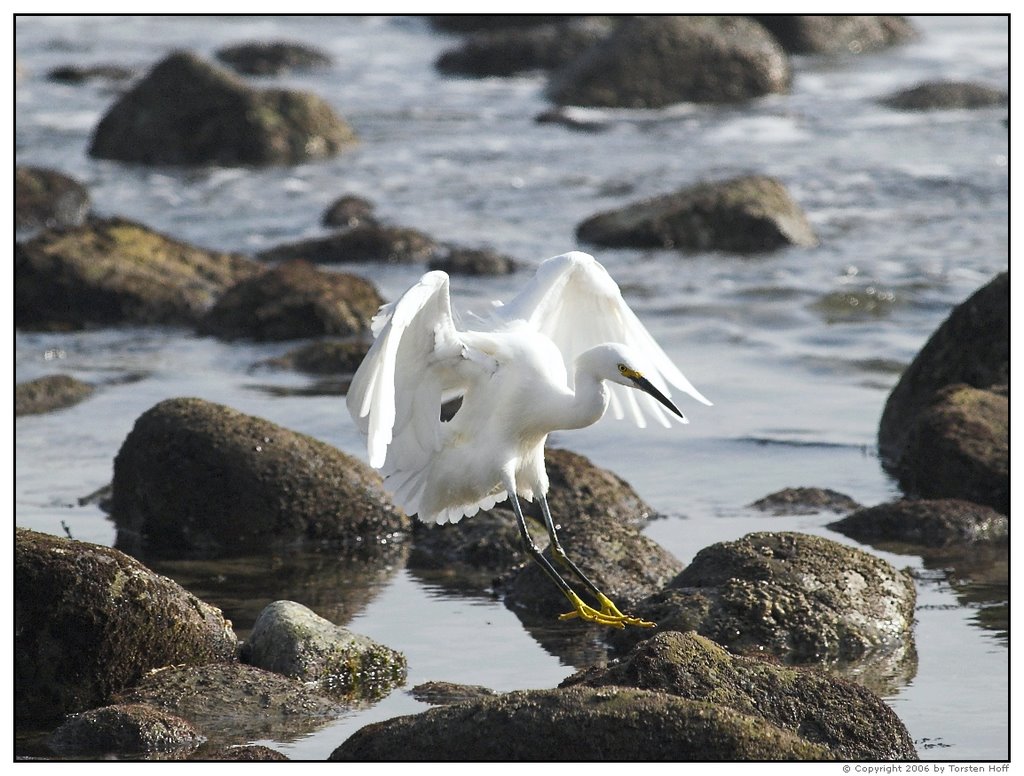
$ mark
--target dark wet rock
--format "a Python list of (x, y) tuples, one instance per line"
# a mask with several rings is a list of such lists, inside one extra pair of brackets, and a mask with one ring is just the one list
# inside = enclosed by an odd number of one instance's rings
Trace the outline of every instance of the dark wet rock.
[(434, 65), (443, 73), (471, 76), (507, 76), (530, 70), (549, 70), (568, 64), (593, 45), (609, 35), (615, 24), (608, 17), (585, 17), (556, 23), (482, 31), (471, 34), (457, 47), (443, 52)]
[(888, 398), (879, 426), (879, 448), (885, 462), (890, 465), (898, 463), (910, 431), (916, 425), (918, 413), (928, 404), (936, 390), (955, 383), (964, 383), (980, 389), (1009, 384), (1009, 311), (1010, 291), (1008, 273), (1003, 272), (954, 309), (929, 339), (902, 376)]
[(79, 182), (71, 177), (51, 169), (23, 166), (17, 166), (15, 173), (15, 224), (17, 231), (82, 225), (89, 213), (91, 202), (88, 190)]
[(437, 257), (430, 260), (428, 266), (430, 270), (442, 270), (450, 274), (477, 276), (489, 276), (510, 274), (516, 271), (519, 266), (516, 260), (488, 249), (477, 249), (450, 247), (446, 254)]
[(436, 30), (455, 33), (469, 33), (487, 30), (519, 29), (533, 27), (550, 23), (571, 20), (578, 17), (570, 15), (540, 15), (518, 14), (506, 15), (494, 14), (472, 15), (446, 14), (428, 17), (431, 24)]
[(535, 122), (542, 124), (559, 124), (573, 130), (584, 132), (601, 132), (609, 128), (609, 122), (602, 118), (596, 118), (580, 113), (580, 109), (574, 109), (570, 106), (560, 106), (543, 111), (535, 117)]
[(292, 71), (303, 71), (330, 66), (333, 62), (328, 55), (317, 49), (303, 44), (286, 41), (275, 41), (271, 42), (249, 42), (223, 47), (215, 51), (216, 58), (239, 73), (259, 76), (274, 75)]
[(261, 362), (260, 366), (300, 371), (308, 374), (323, 375), (354, 374), (369, 349), (370, 344), (363, 340), (319, 340), (299, 347), (278, 357)]
[(791, 70), (788, 58), (773, 37), (758, 24), (744, 17), (726, 16), (656, 16), (631, 18), (620, 23), (613, 33), (553, 75), (548, 92), (554, 103), (603, 107), (658, 108), (679, 102), (734, 103), (772, 93), (786, 93), (790, 86)]
[(777, 515), (791, 515), (814, 514), (826, 511), (837, 512), (849, 512), (862, 506), (848, 496), (833, 490), (813, 487), (799, 487), (795, 488), (786, 488), (753, 502), (750, 507)]
[(290, 601), (276, 601), (265, 608), (256, 621), (240, 652), (241, 659), (249, 664), (310, 683), (315, 683), (328, 695), (346, 700), (369, 700), (378, 699), (406, 681), (407, 665), (404, 655), (364, 636), (335, 625), (301, 604)]
[(828, 750), (780, 729), (757, 717), (741, 714), (727, 708), (650, 691), (616, 687), (591, 688), (577, 687), (557, 690), (531, 690), (506, 693), (496, 697), (433, 708), (422, 713), (374, 723), (359, 730), (331, 754), (330, 761), (382, 761), (387, 760), (562, 761), (769, 760), (805, 760), (832, 759)]
[(433, 705), (445, 705), (495, 696), (499, 694), (493, 690), (479, 685), (470, 685), (446, 682), (434, 681), (420, 684), (412, 688), (410, 692), (416, 700)]
[(289, 740), (317, 730), (342, 714), (350, 707), (330, 698), (317, 688), (288, 677), (244, 664), (209, 663), (201, 666), (171, 666), (149, 673), (135, 685), (119, 694), (117, 701), (123, 703), (144, 703), (184, 718), (204, 732), (212, 745), (246, 743), (255, 740)]
[(369, 281), (354, 275), (321, 270), (307, 261), (296, 259), (284, 263), (257, 276), (241, 281), (223, 294), (198, 324), (199, 333), (226, 339), (248, 338), (260, 341), (277, 341), (327, 335), (344, 336), (369, 334), (370, 321), (384, 301), (374, 285)]
[(913, 741), (903, 723), (879, 697), (859, 685), (812, 670), (783, 667), (759, 659), (734, 656), (715, 643), (692, 632), (659, 632), (610, 666), (586, 669), (564, 680), (559, 687), (583, 685), (591, 687), (620, 686), (665, 692), (675, 696), (728, 708), (745, 715), (763, 718), (766, 722), (809, 741), (828, 747), (841, 760), (917, 760)]
[(110, 703), (112, 695), (137, 681), (151, 669), (170, 664), (188, 664), (234, 660), (236, 640), (230, 624), (217, 609), (202, 602), (172, 580), (162, 577), (115, 549), (57, 537), (19, 528), (16, 532), (15, 559), (15, 705), (18, 725), (55, 721), (64, 715)]
[(41, 377), (33, 380), (17, 384), (15, 388), (15, 415), (19, 416), (45, 413), (72, 406), (82, 401), (94, 392), (94, 386), (66, 375), (59, 374)]
[(989, 507), (957, 499), (934, 499), (908, 500), (904, 499), (858, 510), (839, 521), (828, 524), (829, 528), (864, 543), (892, 542), (939, 547), (955, 544), (970, 544), (978, 542), (1005, 542), (1008, 538), (1008, 518)]
[(918, 37), (912, 22), (901, 16), (860, 15), (856, 16), (827, 15), (756, 15), (752, 17), (764, 26), (779, 42), (787, 52), (795, 54), (818, 54), (861, 53), (876, 50), (905, 42)]
[(382, 262), (392, 264), (413, 263), (428, 260), (440, 251), (440, 246), (426, 234), (410, 228), (382, 225), (372, 222), (361, 222), (357, 226), (322, 237), (279, 245), (259, 253), (256, 257), (264, 261), (281, 261), (299, 258), (318, 263)]
[(669, 248), (701, 251), (716, 250), (740, 252), (758, 252), (774, 250), (788, 245), (815, 246), (817, 239), (804, 213), (780, 181), (766, 176), (743, 176), (727, 180), (701, 183), (677, 192), (640, 201), (622, 208), (597, 214), (585, 220), (577, 227), (576, 234), (581, 241), (606, 247)]
[(94, 709), (72, 716), (51, 734), (47, 745), (59, 755), (100, 755), (107, 754), (124, 755), (192, 749), (204, 742), (205, 738), (198, 729), (186, 720), (145, 704), (121, 704)]
[(1005, 395), (955, 383), (933, 394), (931, 402), (920, 411), (908, 437), (897, 471), (901, 487), (909, 495), (925, 498), (959, 498), (986, 505), (1008, 515), (1010, 498), (1009, 455), (1009, 400)]
[(202, 164), (235, 165), (287, 164), (332, 156), (357, 141), (352, 130), (323, 99), (311, 93), (280, 89), (254, 90), (230, 72), (190, 52), (174, 52), (156, 65), (145, 77), (111, 107), (95, 129), (89, 151), (93, 157), (149, 164), (179, 165)]
[(130, 547), (133, 553), (177, 558), (243, 555), (296, 544), (327, 545), (371, 553), (386, 550), (394, 534), (408, 530), (409, 519), (389, 501), (378, 475), (361, 462), (320, 441), (228, 407), (191, 397), (161, 401), (138, 419), (114, 460), (112, 516), (118, 528), (118, 546)]
[(332, 202), (325, 211), (322, 217), (322, 225), (330, 227), (355, 227), (362, 223), (373, 223), (373, 217), (374, 205), (366, 199), (353, 195), (345, 195)]
[(116, 65), (101, 65), (88, 66), (70, 65), (56, 67), (48, 71), (47, 78), (52, 81), (70, 84), (79, 84), (90, 80), (123, 81), (132, 78), (134, 74), (132, 70)]
[(253, 762), (280, 761), (289, 761), (288, 757), (278, 751), (262, 745), (239, 745), (237, 746), (229, 746), (202, 748), (193, 756), (188, 759), (195, 761), (248, 761)]
[(46, 231), (28, 241), (15, 245), (15, 323), (22, 328), (77, 329), (88, 325), (145, 324), (194, 324), (229, 286), (264, 269), (257, 263), (241, 255), (207, 251), (178, 241), (135, 222), (115, 218), (92, 221), (74, 229)]
[(988, 107), (1000, 107), (1008, 105), (1008, 95), (1005, 91), (982, 84), (969, 82), (943, 81), (932, 81), (923, 83), (911, 88), (899, 91), (881, 100), (882, 104), (901, 110), (912, 111), (921, 111), (941, 109), (972, 109)]
[[(716, 543), (700, 551), (689, 565), (664, 590), (635, 605), (633, 614), (657, 622), (660, 630), (694, 630), (738, 654), (769, 654), (797, 663), (861, 660), (875, 653), (899, 656), (913, 647), (912, 627), (916, 594), (911, 577), (874, 555), (819, 537), (792, 532), (752, 533), (736, 541)], [(617, 651), (626, 651), (651, 633), (629, 628), (608, 636)]]

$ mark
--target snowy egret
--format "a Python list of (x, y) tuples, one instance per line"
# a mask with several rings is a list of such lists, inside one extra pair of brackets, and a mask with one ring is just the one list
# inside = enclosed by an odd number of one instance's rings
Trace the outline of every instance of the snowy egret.
[[(571, 602), (573, 610), (563, 615), (614, 627), (654, 625), (622, 613), (567, 556), (558, 539), (546, 498), (549, 483), (544, 464), (544, 444), (551, 431), (583, 428), (599, 421), (609, 407), (620, 420), (627, 412), (641, 428), (648, 418), (670, 427), (670, 419), (688, 422), (670, 398), (670, 385), (710, 405), (674, 365), (625, 302), (615, 281), (591, 255), (572, 251), (543, 262), (525, 288), (507, 305), (498, 304), (474, 331), (457, 329), (450, 304), (448, 275), (440, 271), (429, 272), (396, 301), (382, 307), (371, 323), (375, 341), (354, 376), (346, 401), (349, 411), (368, 441), (369, 463), (385, 475), (385, 484), (399, 507), (427, 522), (455, 522), (509, 498), (527, 551)], [(539, 500), (553, 556), (581, 580), (601, 608), (587, 605), (533, 543), (517, 497)], [(447, 422), (441, 421), (441, 403), (455, 397), (463, 399), (457, 413)]]

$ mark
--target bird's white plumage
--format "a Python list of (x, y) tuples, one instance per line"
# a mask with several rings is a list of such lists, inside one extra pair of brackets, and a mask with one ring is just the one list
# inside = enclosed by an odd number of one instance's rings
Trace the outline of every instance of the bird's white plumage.
[[(347, 399), (348, 409), (367, 439), (370, 465), (381, 469), (398, 505), (430, 522), (453, 521), (504, 500), (509, 486), (528, 499), (547, 491), (542, 448), (548, 433), (559, 428), (575, 428), (595, 422), (609, 405), (617, 418), (627, 415), (642, 427), (649, 418), (668, 426), (670, 416), (653, 396), (642, 392), (615, 371), (624, 359), (669, 398), (673, 387), (706, 404), (710, 404), (678, 370), (624, 301), (618, 287), (602, 266), (588, 254), (572, 252), (544, 261), (522, 291), (509, 304), (497, 307), (476, 331), (458, 331), (452, 315), (447, 274), (429, 272), (397, 301), (382, 307), (371, 326), (377, 339), (354, 376)], [(450, 423), (439, 420), (442, 400), (461, 395), (462, 406)]]

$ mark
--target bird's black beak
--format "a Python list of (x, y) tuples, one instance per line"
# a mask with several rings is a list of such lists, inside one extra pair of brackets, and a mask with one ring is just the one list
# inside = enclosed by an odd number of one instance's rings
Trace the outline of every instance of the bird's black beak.
[(684, 416), (671, 400), (667, 397), (647, 379), (639, 375), (629, 378), (635, 383), (636, 387), (652, 396), (679, 417), (683, 418)]

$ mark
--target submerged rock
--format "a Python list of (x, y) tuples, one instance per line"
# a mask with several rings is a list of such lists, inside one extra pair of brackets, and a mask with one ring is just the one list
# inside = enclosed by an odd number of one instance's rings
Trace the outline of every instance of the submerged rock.
[(126, 755), (194, 749), (206, 740), (197, 728), (186, 720), (145, 704), (120, 704), (93, 709), (71, 717), (53, 732), (48, 740), (48, 746), (59, 755)]
[(190, 52), (174, 52), (157, 64), (147, 75), (108, 110), (95, 129), (89, 151), (92, 157), (148, 164), (180, 165), (203, 164), (236, 165), (288, 164), (332, 156), (356, 141), (354, 132), (322, 98), (310, 93), (280, 89), (254, 90), (228, 71)]
[(94, 392), (94, 386), (66, 375), (48, 375), (37, 379), (17, 384), (15, 388), (15, 415), (19, 416), (45, 413), (72, 406), (82, 401)]
[(91, 208), (91, 200), (87, 189), (78, 181), (57, 171), (40, 167), (17, 166), (15, 173), (15, 226), (18, 231), (27, 230), (78, 226), (84, 222)]
[(548, 92), (556, 104), (603, 107), (658, 108), (678, 102), (733, 103), (772, 93), (786, 93), (790, 87), (791, 71), (788, 58), (773, 37), (758, 24), (744, 17), (730, 16), (654, 16), (630, 18), (621, 22), (611, 34), (553, 75)]
[(373, 215), (374, 205), (364, 198), (353, 195), (345, 195), (332, 202), (325, 211), (320, 222), (325, 226), (332, 227), (354, 227), (362, 223), (374, 223)]
[(943, 109), (974, 109), (988, 107), (999, 107), (1008, 105), (1009, 100), (1007, 92), (983, 84), (967, 82), (947, 81), (933, 81), (923, 83), (911, 88), (899, 91), (881, 100), (884, 105), (901, 110), (912, 111), (921, 111)]
[(217, 609), (202, 602), (168, 578), (162, 577), (115, 549), (56, 537), (20, 528), (15, 533), (15, 692), (16, 724), (49, 723), (66, 714), (108, 704), (114, 694), (136, 682), (151, 669), (170, 664), (192, 664), (234, 660), (237, 641), (230, 624)]
[(1009, 384), (1009, 312), (1010, 290), (1008, 273), (1002, 272), (954, 309), (929, 339), (903, 374), (888, 398), (880, 422), (878, 436), (879, 448), (885, 462), (890, 466), (898, 464), (909, 434), (916, 424), (918, 415), (930, 402), (936, 391), (951, 384), (962, 383), (981, 389)]
[[(875, 653), (901, 655), (912, 648), (915, 589), (910, 577), (876, 556), (820, 537), (790, 532), (752, 533), (736, 541), (716, 543), (700, 551), (693, 560), (664, 590), (635, 605), (633, 614), (657, 622), (661, 630), (694, 630), (738, 654), (769, 654), (799, 663), (860, 660)], [(609, 640), (618, 651), (625, 651), (650, 634), (634, 629), (609, 634)]]
[(739, 713), (731, 709), (656, 692), (620, 687), (576, 688), (520, 691), (431, 709), (420, 714), (394, 718), (362, 727), (331, 754), (331, 761), (442, 760), (521, 761), (809, 760), (832, 759), (827, 749), (774, 726), (760, 718)]
[(884, 48), (916, 38), (917, 32), (910, 21), (901, 16), (858, 15), (851, 16), (832, 15), (754, 15), (754, 19), (764, 26), (779, 42), (786, 51), (795, 54), (831, 54), (848, 53), (857, 54)]
[(261, 341), (275, 341), (327, 335), (346, 336), (369, 334), (370, 320), (384, 301), (374, 285), (369, 281), (351, 274), (323, 271), (306, 261), (292, 260), (237, 284), (224, 293), (198, 324), (198, 332), (224, 339), (250, 338)]
[(247, 42), (219, 48), (215, 54), (216, 58), (229, 66), (238, 73), (261, 76), (279, 74), (291, 71), (303, 71), (332, 65), (332, 60), (328, 55), (317, 49), (303, 44), (286, 41), (273, 41), (271, 42)]
[(591, 687), (624, 686), (663, 692), (761, 718), (778, 728), (827, 747), (841, 760), (917, 760), (917, 756), (910, 733), (892, 710), (881, 699), (863, 687), (816, 671), (779, 666), (763, 660), (733, 656), (715, 643), (692, 632), (661, 631), (636, 647), (632, 652), (606, 667), (595, 667), (574, 674), (562, 682), (560, 687), (583, 685)]
[(48, 231), (15, 246), (15, 324), (21, 328), (78, 329), (88, 325), (145, 324), (194, 324), (230, 285), (264, 269), (246, 256), (204, 250), (153, 231), (143, 225), (120, 218), (94, 220), (73, 229)]
[(118, 545), (162, 557), (204, 557), (250, 554), (278, 546), (322, 544), (372, 554), (388, 551), (396, 533), (409, 529), (408, 519), (386, 496), (379, 476), (363, 463), (318, 440), (233, 409), (199, 399), (179, 398), (161, 402), (139, 417), (114, 460), (112, 516), (118, 528)]
[(839, 521), (828, 524), (829, 528), (864, 543), (890, 542), (939, 547), (957, 544), (971, 544), (979, 542), (1005, 542), (1008, 538), (1008, 517), (989, 507), (958, 499), (933, 499), (911, 500), (904, 499), (858, 510)]
[(199, 666), (169, 666), (148, 674), (135, 685), (119, 694), (117, 700), (121, 703), (144, 703), (186, 719), (200, 729), (214, 745), (245, 743), (255, 740), (289, 740), (319, 730), (351, 707), (332, 699), (319, 690), (294, 679), (247, 665), (211, 663)]
[(656, 248), (675, 248), (683, 250), (752, 252), (769, 251), (789, 245), (813, 246), (818, 242), (804, 213), (779, 181), (766, 176), (744, 176), (722, 181), (704, 182), (677, 192), (640, 201), (622, 208), (597, 214), (580, 223), (575, 233), (582, 242), (611, 247)]
[(382, 225), (372, 221), (363, 220), (353, 227), (326, 236), (279, 245), (258, 253), (257, 258), (267, 262), (300, 259), (322, 264), (362, 262), (378, 262), (392, 264), (414, 263), (427, 260), (439, 253), (442, 247), (427, 235), (415, 229)]
[(423, 683), (412, 688), (410, 692), (416, 700), (433, 705), (445, 705), (499, 695), (494, 690), (478, 685), (469, 685), (446, 682), (434, 682)]
[(933, 394), (931, 402), (920, 411), (907, 439), (897, 470), (902, 490), (911, 495), (926, 498), (959, 498), (987, 505), (1009, 516), (1010, 501), (1009, 448), (1009, 400), (1006, 395), (955, 383)]
[(369, 350), (370, 344), (364, 340), (319, 340), (299, 347), (286, 353), (281, 356), (263, 361), (258, 365), (281, 369), (291, 369), (309, 374), (322, 375), (354, 374)]
[(750, 506), (756, 509), (778, 515), (816, 514), (824, 511), (841, 512), (848, 512), (861, 507), (856, 501), (846, 495), (830, 489), (801, 487), (787, 488), (764, 497), (754, 502)]
[(47, 79), (56, 82), (70, 84), (79, 84), (90, 80), (121, 81), (128, 80), (134, 76), (133, 71), (115, 64), (104, 65), (100, 64), (90, 66), (68, 65), (60, 66), (50, 69), (47, 73)]
[(249, 664), (307, 682), (314, 682), (328, 695), (348, 700), (380, 698), (405, 681), (407, 666), (404, 655), (345, 628), (337, 626), (300, 604), (290, 601), (276, 601), (265, 608), (258, 618), (240, 653), (242, 659)]

